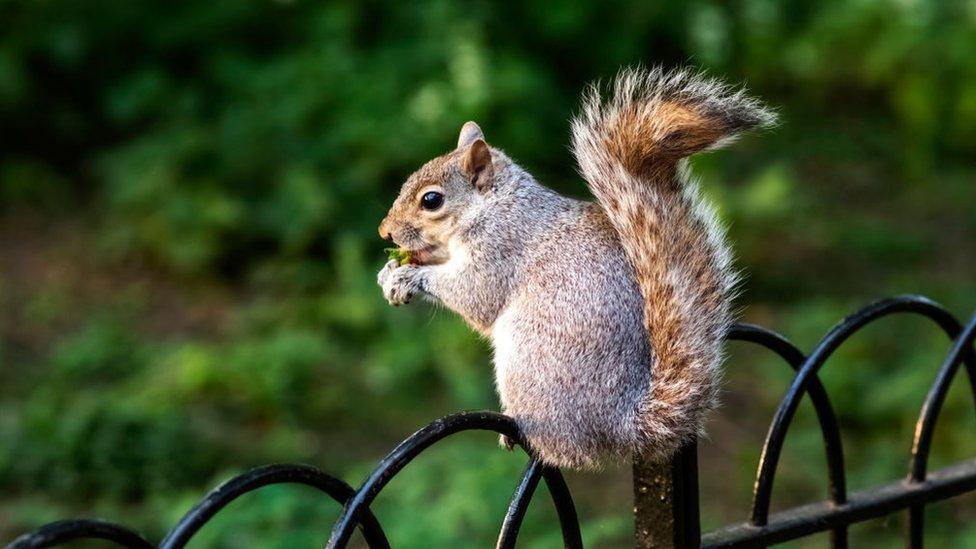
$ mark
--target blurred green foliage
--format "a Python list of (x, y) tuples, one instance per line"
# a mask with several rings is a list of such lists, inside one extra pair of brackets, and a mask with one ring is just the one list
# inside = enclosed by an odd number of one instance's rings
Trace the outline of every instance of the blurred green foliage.
[[(66, 516), (99, 516), (134, 525), (155, 540), (211, 486), (248, 467), (275, 461), (308, 462), (357, 483), (394, 443), (430, 419), (459, 409), (496, 408), (488, 348), (449, 313), (421, 305), (392, 310), (373, 283), (384, 256), (374, 229), (402, 181), (422, 161), (451, 147), (461, 123), (471, 118), (542, 181), (568, 194), (586, 194), (567, 151), (568, 123), (583, 85), (628, 64), (700, 65), (726, 80), (742, 82), (779, 109), (784, 123), (771, 133), (695, 160), (694, 169), (728, 221), (747, 277), (740, 303), (745, 319), (779, 329), (807, 349), (840, 317), (877, 296), (906, 292), (927, 293), (963, 316), (976, 307), (976, 40), (976, 3), (960, 1), (806, 1), (523, 3), (241, 1), (171, 2), (0, 0), (0, 539)], [(936, 330), (911, 319), (885, 321), (850, 341), (822, 374), (842, 423), (853, 489), (904, 476), (914, 417), (947, 344)], [(375, 506), (396, 547), (490, 545), (525, 459), (495, 449), (493, 437), (472, 434), (441, 444), (398, 477)], [(702, 446), (703, 515), (707, 528), (743, 519), (764, 428), (790, 379), (789, 370), (761, 352), (732, 344), (725, 402)], [(244, 497), (199, 534), (197, 547), (317, 546), (339, 510), (304, 488), (275, 487)], [(624, 468), (599, 475), (570, 475), (589, 546), (626, 546), (630, 535), (628, 471)], [(779, 507), (823, 497), (825, 473), (818, 429), (805, 403), (788, 440), (773, 502)], [(954, 386), (937, 433), (933, 468), (976, 453), (971, 398)], [(929, 508), (929, 538), (935, 548), (976, 544), (973, 497)], [(522, 538), (528, 548), (558, 545), (558, 529), (543, 493), (531, 507)], [(901, 516), (852, 528), (857, 547), (889, 547), (900, 533)]]

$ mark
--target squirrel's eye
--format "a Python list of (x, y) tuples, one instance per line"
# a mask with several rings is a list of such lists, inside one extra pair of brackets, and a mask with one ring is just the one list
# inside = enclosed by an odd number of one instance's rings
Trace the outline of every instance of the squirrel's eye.
[(439, 209), (443, 203), (444, 198), (443, 194), (435, 191), (431, 191), (424, 194), (421, 199), (421, 208), (431, 211)]

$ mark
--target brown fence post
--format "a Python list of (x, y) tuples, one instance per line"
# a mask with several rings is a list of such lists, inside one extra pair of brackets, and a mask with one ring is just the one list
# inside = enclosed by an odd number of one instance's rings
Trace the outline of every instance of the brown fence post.
[(635, 547), (639, 549), (696, 549), (700, 544), (697, 456), (697, 444), (693, 442), (685, 447), (668, 463), (655, 463), (639, 459), (635, 460), (633, 468), (635, 528)]

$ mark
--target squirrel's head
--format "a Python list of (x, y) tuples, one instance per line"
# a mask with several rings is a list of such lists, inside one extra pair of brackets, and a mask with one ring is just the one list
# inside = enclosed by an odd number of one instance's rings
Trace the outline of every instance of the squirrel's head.
[(461, 129), (456, 150), (428, 162), (408, 178), (388, 213), (379, 226), (380, 236), (411, 252), (412, 261), (419, 264), (433, 264), (445, 262), (449, 257), (449, 249), (452, 241), (480, 210), (492, 187), (494, 176), (493, 153), (485, 141), (483, 133), (476, 123), (467, 121)]

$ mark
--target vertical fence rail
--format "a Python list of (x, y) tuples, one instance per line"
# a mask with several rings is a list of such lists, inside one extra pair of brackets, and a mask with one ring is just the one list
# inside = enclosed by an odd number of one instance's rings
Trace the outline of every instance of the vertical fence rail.
[(697, 444), (693, 442), (682, 448), (669, 463), (657, 463), (637, 458), (634, 463), (633, 471), (635, 528), (635, 546), (639, 549), (693, 549), (700, 545), (697, 454)]

